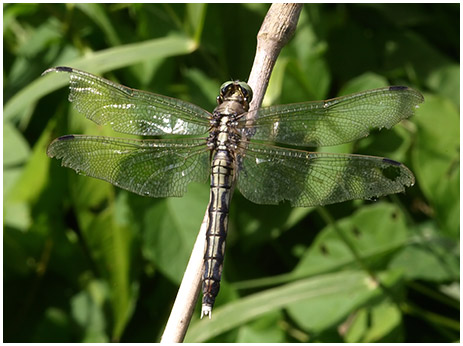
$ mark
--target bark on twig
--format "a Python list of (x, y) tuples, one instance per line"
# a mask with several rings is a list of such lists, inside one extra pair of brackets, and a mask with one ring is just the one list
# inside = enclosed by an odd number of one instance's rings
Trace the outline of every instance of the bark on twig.
[[(267, 13), (257, 37), (257, 46), (255, 58), (248, 82), (253, 91), (254, 96), (249, 110), (258, 109), (262, 102), (276, 60), (283, 46), (287, 43), (294, 33), (302, 6), (302, 4), (273, 4)], [(167, 324), (160, 342), (182, 342), (191, 319), (201, 284), (202, 272), (208, 214), (207, 209), (192, 253)], [(255, 116), (255, 112), (248, 113)]]
[(253, 99), (250, 106), (250, 111), (260, 108), (265, 92), (267, 88), (271, 73), (281, 50), (292, 36), (296, 28), (299, 16), (302, 9), (302, 4), (273, 4), (270, 8), (265, 18), (257, 36), (257, 46), (255, 58), (248, 82), (253, 91)]

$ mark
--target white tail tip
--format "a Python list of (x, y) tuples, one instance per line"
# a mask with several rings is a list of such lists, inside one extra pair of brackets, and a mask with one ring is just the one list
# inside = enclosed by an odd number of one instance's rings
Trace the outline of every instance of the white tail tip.
[(208, 315), (210, 320), (212, 316), (212, 310), (211, 306), (206, 305), (202, 305), (201, 316), (200, 318), (202, 319), (204, 316)]

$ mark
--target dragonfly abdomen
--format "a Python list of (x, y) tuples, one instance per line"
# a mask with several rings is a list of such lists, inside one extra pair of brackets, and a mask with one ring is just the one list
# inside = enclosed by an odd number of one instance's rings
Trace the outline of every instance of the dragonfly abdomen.
[(206, 251), (204, 257), (203, 292), (202, 310), (201, 317), (204, 315), (210, 315), (211, 310), (219, 291), (224, 258), (225, 244), (228, 227), (228, 218), (229, 208), (232, 192), (234, 174), (233, 155), (227, 150), (223, 150), (219, 149), (215, 154), (212, 163), (210, 202), (208, 210), (209, 220), (206, 235)]

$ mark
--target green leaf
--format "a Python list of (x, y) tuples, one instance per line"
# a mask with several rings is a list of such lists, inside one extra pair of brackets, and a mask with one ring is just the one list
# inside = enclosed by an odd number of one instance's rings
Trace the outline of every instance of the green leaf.
[[(312, 21), (310, 9), (309, 11), (302, 11), (300, 17), (298, 25), (297, 34), (288, 45), (288, 49), (295, 50), (295, 58), (291, 59), (293, 63), (292, 75), (302, 88), (301, 89), (307, 94), (302, 97), (309, 98), (306, 100), (319, 100), (327, 98), (327, 94), (331, 83), (331, 74), (326, 59), (327, 44), (323, 39), (318, 36), (316, 24)], [(289, 101), (292, 102), (304, 101), (304, 99)]]
[(14, 165), (23, 164), (30, 154), (30, 150), (29, 146), (27, 142), (21, 133), (9, 122), (3, 122), (3, 165), (7, 168)]
[(284, 329), (274, 327), (277, 326), (282, 317), (282, 313), (279, 311), (273, 311), (266, 314), (257, 320), (250, 323), (239, 328), (237, 337), (236, 342), (241, 343), (269, 343), (282, 342), (286, 341), (285, 336)]
[(289, 230), (315, 209), (313, 208), (291, 208), (288, 203), (276, 206), (260, 205), (255, 204), (245, 199), (238, 191), (234, 193), (233, 200), (231, 205), (230, 238), (234, 237), (236, 233), (246, 235), (246, 241), (243, 245), (243, 250), (252, 251), (253, 248), (258, 247), (270, 240), (275, 240), (283, 233)]
[(76, 3), (75, 6), (83, 12), (94, 21), (97, 26), (99, 26), (104, 33), (110, 44), (116, 46), (121, 44), (120, 40), (115, 29), (112, 24), (109, 17), (107, 15), (105, 10), (101, 4), (93, 3)]
[[(90, 56), (63, 63), (65, 65), (91, 72), (95, 74), (102, 73), (144, 61), (150, 59), (162, 58), (191, 53), (197, 48), (196, 43), (187, 38), (178, 36), (172, 36), (168, 37), (155, 39), (139, 43), (128, 44), (111, 48), (94, 53)], [(34, 103), (40, 98), (57, 89), (62, 87), (68, 83), (68, 78), (61, 76), (61, 79), (52, 74), (42, 78), (40, 77), (10, 99), (4, 108), (4, 119), (11, 119), (19, 117), (26, 107)]]
[[(3, 122), (3, 163), (4, 167), (3, 174), (3, 196), (7, 196), (10, 190), (19, 188), (17, 184), (19, 179), (23, 183), (22, 175), (26, 160), (31, 156), (31, 151), (27, 142), (21, 133), (9, 122)], [(11, 225), (20, 229), (26, 229), (28, 224), (30, 226), (29, 209), (25, 203), (16, 203), (12, 204), (4, 205), (4, 223)]]
[[(9, 183), (9, 188), (4, 190), (5, 210), (6, 214), (8, 212), (8, 208), (16, 204), (35, 202), (40, 196), (47, 185), (49, 177), (49, 165), (50, 161), (46, 155), (46, 147), (48, 143), (52, 126), (48, 126), (42, 133), (41, 136), (34, 146), (26, 164), (22, 168), (13, 182)], [(24, 211), (24, 206), (19, 208)], [(11, 145), (13, 143), (9, 142), (7, 143)]]
[(347, 83), (343, 87), (339, 93), (339, 95), (347, 95), (353, 93), (360, 92), (366, 90), (375, 89), (389, 85), (387, 79), (380, 75), (370, 72), (365, 73), (352, 79)]
[(21, 176), (8, 192), (6, 198), (13, 202), (29, 200), (35, 199), (41, 191), (47, 179), (48, 167), (48, 160), (45, 154), (46, 141), (49, 141), (46, 132), (39, 142), (34, 146), (32, 155), (24, 169)]
[(350, 343), (397, 342), (403, 342), (403, 335), (401, 326), (402, 322), (402, 314), (398, 306), (388, 299), (384, 299), (378, 304), (360, 309), (354, 316), (353, 321), (350, 321), (347, 332), (345, 337), (345, 341)]
[(399, 249), (405, 245), (409, 238), (404, 216), (400, 209), (393, 205), (384, 203), (379, 203), (364, 207), (351, 216), (340, 220), (333, 224), (329, 225), (319, 234), (310, 248), (302, 258), (293, 272), (291, 276), (300, 277), (327, 272), (356, 264), (356, 260), (348, 247), (335, 231), (336, 226), (353, 245), (361, 257), (369, 263), (374, 264), (379, 260), (384, 260), (384, 256)]
[(215, 80), (211, 80), (204, 72), (194, 68), (192, 68), (185, 71), (185, 76), (190, 84), (186, 94), (185, 98), (189, 97), (196, 104), (205, 109), (212, 109), (215, 107), (216, 101), (212, 96), (218, 94), (220, 86)]
[(113, 320), (112, 333), (112, 339), (119, 340), (120, 337), (133, 312), (138, 289), (138, 281), (132, 280), (134, 267), (133, 262), (134, 231), (131, 227), (131, 215), (127, 205), (127, 192), (122, 192), (118, 196), (113, 208), (106, 209), (92, 220), (87, 227), (82, 228), (83, 234), (88, 243), (89, 248), (95, 261), (99, 268), (101, 273), (106, 280), (109, 288), (109, 299), (111, 304)]
[(200, 42), (205, 20), (207, 9), (207, 4), (187, 4), (187, 17), (186, 22), (187, 28), (187, 32), (190, 32), (190, 38), (191, 36), (198, 45)]
[(279, 99), (282, 93), (283, 85), (284, 78), (287, 71), (287, 66), (290, 61), (288, 58), (281, 57), (275, 64), (269, 83), (262, 102), (262, 107), (274, 105)]
[[(375, 283), (365, 273), (356, 271), (347, 271), (317, 276), (313, 278), (305, 279), (245, 297), (237, 301), (214, 309), (212, 319), (197, 320), (192, 323), (186, 336), (185, 342), (203, 342), (237, 327), (268, 313), (285, 307), (296, 322), (305, 327), (319, 327), (323, 325), (330, 324), (344, 316), (352, 307), (360, 304), (380, 293)], [(396, 279), (394, 274), (381, 279), (383, 283), (393, 284)], [(320, 310), (320, 301), (323, 307), (326, 311)], [(335, 304), (343, 303), (342, 309)]]
[[(381, 268), (391, 255), (398, 251), (412, 239), (413, 234), (409, 234), (404, 216), (400, 209), (391, 204), (379, 203), (361, 208), (354, 214), (325, 227), (316, 238), (308, 249), (302, 256), (294, 270), (290, 273), (239, 282), (234, 284), (235, 288), (244, 289), (253, 288), (284, 283), (304, 277), (327, 273), (345, 268), (358, 268), (360, 264), (358, 263), (349, 247), (339, 235), (334, 227), (338, 228), (355, 248), (364, 262), (368, 265)], [(260, 236), (269, 235), (262, 231)]]
[(438, 227), (434, 222), (420, 224), (419, 227), (415, 232), (416, 241), (403, 249), (393, 258), (389, 264), (389, 268), (396, 268), (402, 270), (404, 277), (410, 280), (425, 280), (437, 282), (446, 282), (459, 279), (460, 267), (459, 245), (450, 239), (443, 236)]
[(193, 247), (194, 242), (201, 225), (207, 207), (209, 194), (208, 190), (204, 184), (190, 184), (186, 195), (181, 198), (173, 198), (158, 200), (154, 206), (146, 210), (143, 221), (144, 234), (143, 253), (146, 258), (151, 261), (169, 278), (176, 283), (180, 283)]
[(59, 39), (61, 34), (60, 29), (60, 22), (55, 18), (49, 18), (46, 22), (42, 23), (37, 29), (31, 32), (31, 33), (19, 48), (18, 54), (28, 57), (29, 56), (33, 56), (43, 51), (50, 43)]
[(108, 298), (108, 286), (103, 282), (95, 280), (88, 283), (87, 287), (82, 291), (75, 295), (71, 300), (71, 309), (74, 320), (83, 331), (83, 337), (81, 342), (108, 342), (109, 339), (105, 331), (106, 327), (106, 320), (104, 314), (104, 305)]
[(454, 104), (456, 108), (460, 108), (460, 66), (456, 64), (449, 64), (438, 68), (431, 74), (428, 80), (429, 86), (433, 90), (442, 97), (450, 99)]
[(419, 112), (415, 119), (417, 127), (415, 149), (412, 153), (413, 164), (418, 183), (427, 199), (433, 208), (437, 219), (446, 234), (456, 238), (459, 234), (460, 218), (460, 203), (459, 186), (460, 182), (459, 153), (460, 148), (459, 137), (459, 114), (450, 101), (437, 96), (427, 95), (424, 103), (420, 108)]
[[(326, 282), (326, 284), (319, 287), (318, 295), (313, 297), (302, 300), (288, 306), (288, 312), (293, 319), (305, 330), (309, 330), (315, 333), (319, 333), (326, 329), (334, 326), (338, 324), (347, 317), (349, 313), (357, 307), (361, 306), (374, 297), (378, 297), (387, 296), (388, 292), (379, 286), (377, 281), (374, 280), (365, 273), (352, 271), (347, 271), (339, 273), (333, 274), (333, 281)], [(384, 285), (389, 286), (395, 286), (398, 282), (399, 276), (393, 272), (387, 272), (378, 276), (378, 280)]]

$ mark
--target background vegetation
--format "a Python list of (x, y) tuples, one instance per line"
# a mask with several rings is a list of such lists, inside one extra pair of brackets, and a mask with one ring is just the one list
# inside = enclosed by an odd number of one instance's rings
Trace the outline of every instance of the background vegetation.
[[(415, 174), (417, 183), (404, 194), (386, 197), (375, 202), (353, 201), (320, 208), (297, 208), (254, 205), (236, 193), (233, 200), (223, 282), (212, 320), (199, 321), (198, 309), (186, 338), (190, 341), (250, 342), (336, 341), (355, 342), (449, 342), (459, 339), (459, 41), (459, 4), (309, 4), (304, 6), (294, 38), (283, 50), (272, 77), (265, 104), (275, 104), (320, 99), (387, 85), (408, 85), (422, 92), (426, 100), (412, 119), (351, 144), (322, 150), (352, 152), (389, 157), (405, 163)], [(57, 136), (71, 133), (108, 134), (108, 129), (97, 126), (72, 109), (67, 99), (67, 80), (60, 75), (39, 76), (47, 68), (61, 64), (83, 69), (129, 86), (188, 100), (212, 111), (219, 86), (228, 79), (247, 79), (253, 60), (257, 32), (268, 7), (264, 4), (209, 5), (197, 4), (4, 4), (3, 222), (4, 340), (11, 342), (151, 342), (159, 340), (208, 201), (208, 185), (192, 185), (184, 198), (151, 199), (133, 195), (98, 180), (78, 175), (46, 156), (46, 146)]]

